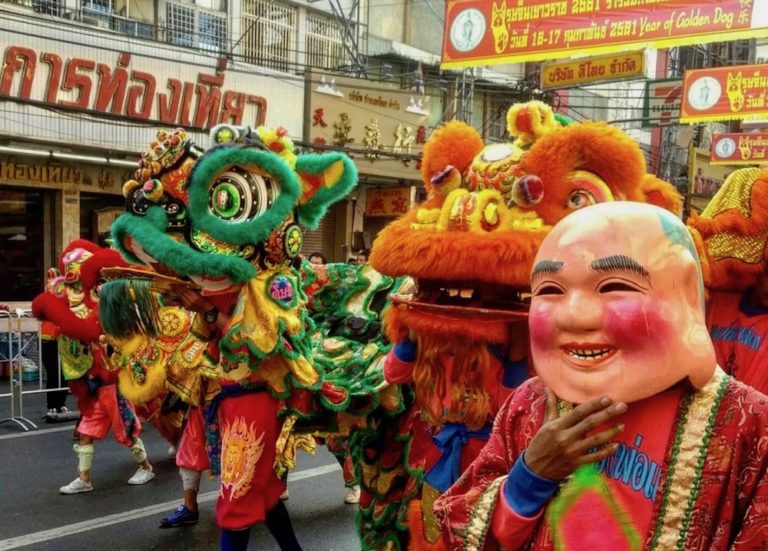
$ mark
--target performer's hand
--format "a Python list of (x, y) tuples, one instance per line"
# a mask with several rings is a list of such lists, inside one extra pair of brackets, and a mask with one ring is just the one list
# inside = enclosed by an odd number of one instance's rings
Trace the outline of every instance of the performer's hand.
[(174, 286), (172, 290), (173, 294), (166, 297), (170, 303), (177, 304), (188, 310), (204, 314), (213, 308), (213, 304), (199, 293), (195, 290), (184, 286)]
[(615, 443), (602, 447), (625, 428), (623, 424), (618, 424), (591, 435), (587, 434), (627, 410), (627, 405), (621, 402), (615, 403), (608, 397), (602, 397), (580, 405), (562, 417), (557, 417), (557, 397), (547, 388), (547, 413), (544, 423), (525, 451), (524, 460), (531, 471), (540, 476), (552, 480), (562, 480), (568, 477), (581, 465), (599, 461), (615, 452), (619, 444)]

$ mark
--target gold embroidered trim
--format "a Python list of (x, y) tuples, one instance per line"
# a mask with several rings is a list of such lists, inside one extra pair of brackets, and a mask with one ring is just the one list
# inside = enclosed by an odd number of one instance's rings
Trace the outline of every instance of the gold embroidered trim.
[(675, 549), (682, 534), (682, 530), (688, 509), (694, 505), (699, 486), (698, 482), (701, 472), (701, 457), (706, 454), (708, 446), (707, 429), (714, 408), (718, 407), (721, 388), (727, 376), (718, 366), (712, 379), (698, 392), (693, 395), (685, 419), (685, 425), (677, 429), (680, 437), (677, 456), (670, 464), (665, 482), (666, 492), (666, 507), (662, 507), (661, 516), (656, 522), (657, 532), (653, 548), (666, 550)]
[(469, 521), (466, 528), (464, 540), (464, 550), (469, 551), (479, 551), (483, 549), (486, 535), (491, 523), (493, 512), (494, 511), (502, 483), (506, 480), (507, 476), (505, 475), (493, 481), (480, 497), (471, 513)]

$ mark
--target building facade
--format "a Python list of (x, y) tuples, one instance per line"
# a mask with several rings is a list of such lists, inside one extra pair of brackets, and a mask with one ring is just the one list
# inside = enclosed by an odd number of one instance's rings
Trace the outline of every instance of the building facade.
[[(476, 126), (489, 139), (503, 139), (502, 112), (514, 99), (509, 86), (522, 80), (521, 66), (503, 67), (497, 71), (447, 72), (439, 71), (443, 5), (423, 0), (396, 3), (350, 0), (0, 0), (0, 277), (15, 282), (0, 289), (0, 301), (28, 300), (43, 288), (45, 272), (68, 242), (77, 237), (103, 241), (122, 206), (121, 185), (131, 174), (139, 154), (160, 127), (185, 127), (199, 145), (206, 146), (208, 129), (221, 122), (246, 125), (283, 126), (305, 150), (342, 149), (353, 157), (361, 174), (358, 189), (329, 213), (320, 229), (305, 232), (305, 254), (319, 249), (334, 261), (343, 261), (360, 249), (369, 247), (377, 232), (422, 192), (418, 159), (421, 145), (438, 123), (458, 116)], [(344, 139), (333, 134), (340, 115), (351, 116), (351, 128)], [(326, 128), (312, 122), (324, 108)]]

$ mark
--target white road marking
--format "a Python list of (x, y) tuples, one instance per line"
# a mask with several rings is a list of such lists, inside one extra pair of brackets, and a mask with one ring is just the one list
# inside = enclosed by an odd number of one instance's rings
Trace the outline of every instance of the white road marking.
[(33, 430), (28, 432), (24, 432), (9, 434), (0, 435), (0, 440), (27, 437), (51, 433), (67, 431), (73, 431), (75, 427), (75, 424), (67, 424), (69, 425), (43, 429)]
[[(65, 537), (100, 528), (159, 514), (174, 508), (179, 504), (179, 498), (174, 500), (149, 506), (118, 513), (50, 529), (11, 538), (0, 541), (0, 550), (5, 551)], [(294, 482), (327, 474), (341, 470), (339, 463), (334, 463), (301, 470), (289, 474), (288, 482)], [(204, 493), (198, 495), (198, 503), (204, 503), (217, 500), (218, 490)]]

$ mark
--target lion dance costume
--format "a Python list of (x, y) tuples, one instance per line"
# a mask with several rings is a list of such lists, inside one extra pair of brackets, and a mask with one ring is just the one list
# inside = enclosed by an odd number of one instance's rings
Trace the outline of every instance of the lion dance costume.
[[(140, 437), (142, 424), (134, 408), (117, 390), (116, 375), (106, 368), (104, 360), (104, 347), (100, 339), (103, 333), (98, 317), (99, 288), (102, 282), (100, 270), (106, 267), (117, 267), (127, 265), (116, 251), (102, 248), (85, 240), (74, 240), (61, 254), (58, 269), (62, 275), (49, 281), (46, 291), (36, 297), (32, 304), (33, 315), (43, 321), (50, 321), (60, 328), (59, 349), (63, 374), (76, 398), (81, 415), (78, 431), (82, 442), (74, 445), (81, 476), (68, 485), (61, 488), (62, 493), (69, 494), (93, 490), (87, 478), (91, 468), (94, 452), (93, 440), (103, 440), (111, 428), (117, 441), (127, 447), (139, 463), (148, 466), (146, 452)], [(128, 482), (133, 484), (148, 482), (154, 476), (149, 469), (141, 468)]]
[(764, 278), (768, 264), (765, 257), (768, 232), (768, 169), (746, 168), (732, 172), (701, 214), (690, 216), (688, 226), (696, 242), (702, 262), (705, 284), (710, 293), (707, 303), (708, 316), (707, 320), (720, 364), (727, 373), (764, 393), (768, 392), (768, 311), (752, 300), (753, 293), (760, 292), (754, 287), (759, 278)]
[(672, 186), (646, 173), (644, 157), (638, 145), (618, 129), (599, 122), (574, 123), (538, 101), (512, 106), (507, 115), (507, 126), (513, 142), (485, 146), (476, 130), (461, 122), (451, 122), (436, 131), (424, 147), (422, 178), (429, 195), (422, 204), (384, 229), (375, 241), (370, 260), (375, 269), (391, 277), (410, 276), (413, 284), (401, 286), (385, 316), (386, 332), (395, 346), (384, 367), (388, 382), (412, 385), (416, 396), (415, 405), (399, 418), (397, 426), (387, 426), (387, 447), (368, 446), (360, 456), (363, 486), (361, 530), (366, 549), (394, 548), (425, 549), (453, 549), (442, 540), (433, 507), (436, 498), (453, 484), (487, 443), (492, 423), (507, 396), (529, 376), (527, 317), (530, 272), (535, 252), (554, 224), (571, 212), (595, 203), (623, 200), (652, 203), (675, 210), (680, 208), (680, 199)]
[[(124, 185), (128, 211), (113, 224), (114, 245), (132, 263), (141, 264), (194, 285), (227, 321), (222, 327), (212, 327), (212, 350), (221, 389), (208, 408), (207, 425), (212, 471), (221, 475), (221, 488), (217, 506), (217, 522), (225, 531), (222, 545), (245, 546), (249, 526), (265, 520), (270, 528), (270, 512), (282, 507), (277, 500), (286, 487), (280, 476), (295, 464), (296, 448), (312, 449), (315, 440), (299, 429), (300, 425), (344, 409), (350, 398), (348, 390), (326, 379), (322, 370), (313, 366), (307, 328), (310, 323), (304, 308), (305, 297), (295, 265), (301, 246), (301, 225), (315, 227), (329, 206), (346, 195), (356, 182), (356, 170), (350, 158), (338, 153), (296, 155), (284, 129), (251, 129), (220, 125), (210, 132), (215, 145), (205, 152), (188, 140), (184, 130), (162, 131), (142, 157), (135, 178)], [(139, 301), (151, 308), (154, 300)]]

